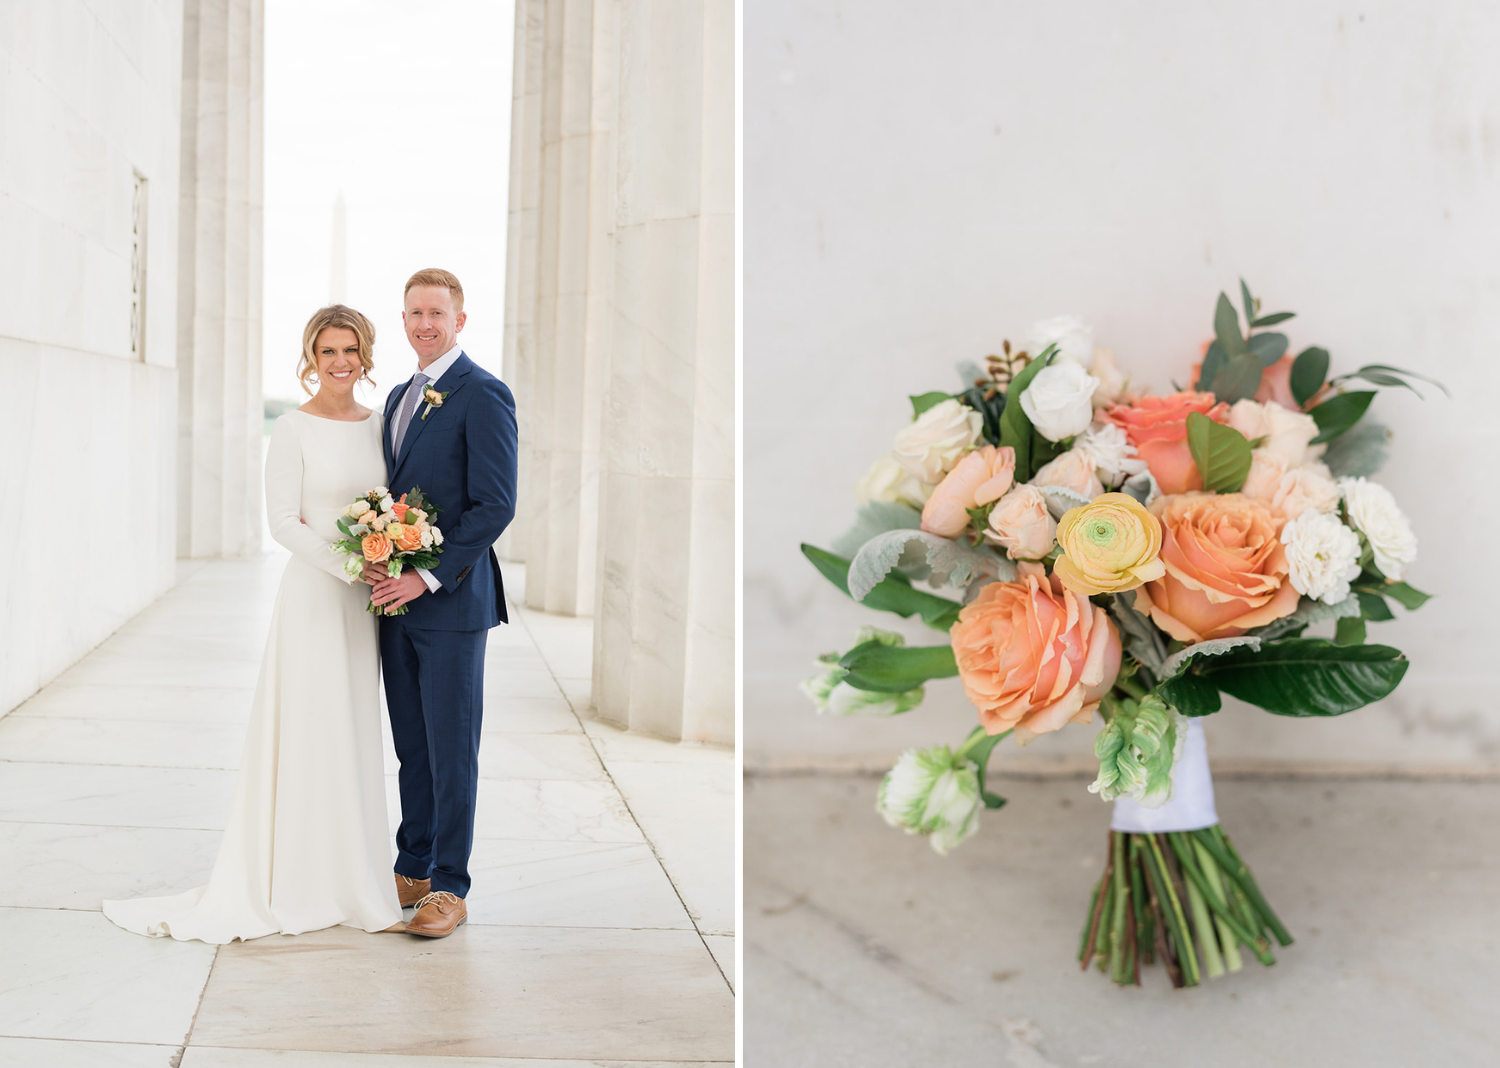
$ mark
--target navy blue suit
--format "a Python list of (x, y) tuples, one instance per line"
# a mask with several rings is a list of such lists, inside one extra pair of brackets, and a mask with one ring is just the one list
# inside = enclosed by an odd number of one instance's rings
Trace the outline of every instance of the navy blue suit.
[(507, 386), (462, 354), (431, 388), (449, 395), (422, 420), (425, 402), (418, 405), (407, 427), (399, 456), (392, 453), (395, 416), (410, 381), (392, 391), (385, 408), (385, 447), (390, 491), (398, 497), (416, 485), (440, 510), (433, 520), (445, 536), (438, 566), (431, 571), (442, 587), (408, 603), (408, 614), (379, 619), (382, 669), (395, 748), (398, 756), (402, 819), (397, 835), (396, 873), (415, 879), (431, 878), (431, 888), (467, 897), (478, 774), (477, 759), (482, 718), (484, 649), (487, 630), (507, 620), (501, 573), (492, 546), (514, 516), (517, 463), (517, 431), (514, 401)]

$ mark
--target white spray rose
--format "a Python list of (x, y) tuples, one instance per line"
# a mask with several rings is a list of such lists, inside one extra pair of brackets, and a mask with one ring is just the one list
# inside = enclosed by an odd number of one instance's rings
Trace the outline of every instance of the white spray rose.
[(345, 511), (345, 515), (356, 519), (364, 514), (368, 509), (368, 502), (361, 500), (350, 505)]
[(865, 475), (855, 485), (856, 502), (862, 505), (871, 501), (877, 501), (901, 504), (920, 510), (935, 487), (914, 477), (888, 453), (876, 461)]
[(1287, 523), (1283, 528), (1280, 539), (1285, 548), (1291, 584), (1299, 593), (1331, 605), (1340, 603), (1350, 595), (1350, 585), (1360, 574), (1360, 544), (1358, 536), (1335, 515), (1309, 510)]
[(1039, 469), (1030, 484), (1039, 487), (1059, 486), (1075, 491), (1090, 501), (1104, 492), (1103, 486), (1096, 473), (1096, 459), (1092, 451), (1075, 445), (1073, 449), (1068, 450)]
[(980, 414), (957, 400), (948, 399), (930, 408), (896, 436), (891, 457), (914, 478), (922, 482), (935, 485), (954, 467), (962, 456), (977, 447), (981, 439), (982, 421)]
[(1342, 493), (1324, 463), (1312, 461), (1282, 475), (1269, 502), (1289, 519), (1295, 519), (1308, 512), (1331, 513), (1336, 510)]
[[(803, 681), (799, 686), (814, 702), (819, 713), (827, 712), (837, 716), (889, 716), (911, 710), (921, 704), (924, 697), (924, 687), (901, 693), (878, 692), (859, 689), (843, 681), (848, 671), (837, 664), (842, 654), (832, 653), (818, 658), (820, 673)], [(906, 639), (900, 634), (867, 626), (859, 630), (852, 648), (873, 640), (889, 646), (903, 647)]]
[(1057, 345), (1057, 362), (1072, 362), (1086, 369), (1095, 356), (1093, 329), (1076, 316), (1060, 315), (1034, 323), (1026, 332), (1023, 344), (1024, 351), (1034, 358), (1039, 357), (1049, 344)]
[(443, 544), (443, 536), (439, 528), (432, 526), (431, 531), (432, 538), (435, 545), (440, 546)]
[(1040, 434), (1046, 439), (1056, 442), (1079, 434), (1089, 426), (1093, 418), (1092, 396), (1101, 383), (1077, 363), (1052, 364), (1038, 372), (1021, 396), (1022, 409)]
[(1137, 449), (1129, 441), (1124, 429), (1110, 422), (1095, 421), (1079, 435), (1074, 444), (1074, 449), (1085, 449), (1093, 455), (1096, 471), (1102, 483), (1109, 487), (1117, 486), (1129, 477), (1145, 472), (1148, 468), (1146, 462), (1137, 458)]
[(978, 767), (973, 761), (957, 758), (946, 745), (926, 749), (905, 751), (882, 782), (877, 799), (877, 810), (889, 825), (904, 829), (907, 833), (927, 835), (935, 852), (943, 855), (977, 831), (979, 810), (982, 806), (978, 780)]
[(1342, 478), (1338, 484), (1343, 493), (1350, 521), (1368, 540), (1372, 549), (1376, 566), (1385, 577), (1393, 581), (1400, 580), (1405, 570), (1416, 558), (1417, 540), (1408, 520), (1387, 488), (1362, 478)]
[(430, 548), (433, 544), (433, 534), (431, 529), (424, 529), (421, 533), (421, 546), (424, 548)]
[(1320, 432), (1316, 422), (1309, 414), (1288, 409), (1274, 402), (1261, 403), (1243, 398), (1231, 407), (1228, 418), (1228, 425), (1237, 430), (1252, 442), (1264, 439), (1258, 447), (1284, 461), (1288, 468), (1294, 468), (1309, 460), (1322, 455), (1326, 446), (1310, 446), (1311, 441)]
[(380, 512), (385, 513), (392, 512), (395, 501), (388, 493), (383, 495), (379, 503), (379, 508)]

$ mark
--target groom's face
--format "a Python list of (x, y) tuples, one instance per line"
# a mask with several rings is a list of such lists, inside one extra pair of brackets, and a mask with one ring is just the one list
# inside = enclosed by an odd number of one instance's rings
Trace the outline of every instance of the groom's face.
[(407, 336), (420, 361), (424, 363), (444, 354), (455, 345), (458, 332), (463, 328), (466, 318), (462, 312), (455, 313), (451, 292), (446, 286), (413, 286), (406, 294), (403, 321)]

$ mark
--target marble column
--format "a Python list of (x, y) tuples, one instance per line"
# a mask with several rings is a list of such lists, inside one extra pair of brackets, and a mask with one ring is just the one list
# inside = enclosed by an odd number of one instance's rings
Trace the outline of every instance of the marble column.
[(594, 606), (601, 409), (609, 343), (613, 195), (612, 134), (615, 111), (615, 41), (613, 0), (548, 0), (543, 14), (541, 34), (539, 182), (535, 248), (534, 360), (529, 381), (529, 446), (523, 461), (528, 468), (527, 603), (532, 608), (569, 615), (588, 615)]
[(595, 619), (594, 702), (602, 717), (634, 729), (670, 737), (728, 743), (734, 738), (735, 541), (734, 456), (734, 21), (732, 0), (619, 0), (620, 57), (612, 337), (604, 423), (600, 507), (600, 573)]
[(178, 228), (178, 556), (196, 558), (240, 555), (260, 551), (262, 440), (261, 352), (262, 268), (262, 115), (264, 0), (185, 0), (183, 20), (180, 193)]

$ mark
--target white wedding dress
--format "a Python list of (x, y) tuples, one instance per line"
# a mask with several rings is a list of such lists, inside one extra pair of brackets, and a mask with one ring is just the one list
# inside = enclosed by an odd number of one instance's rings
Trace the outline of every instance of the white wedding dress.
[(341, 557), (330, 551), (341, 509), (386, 480), (379, 413), (361, 422), (339, 422), (292, 410), (275, 423), (266, 464), (265, 487), (269, 525), (275, 540), (293, 553), (280, 583), (249, 722), (239, 778), (227, 825), (208, 884), (175, 896), (103, 902), (103, 913), (116, 924), (135, 933), (220, 944), (277, 933), (296, 934), (341, 924), (379, 932), (400, 921), (384, 793), (377, 618), (365, 610), (370, 587), (346, 580)]

